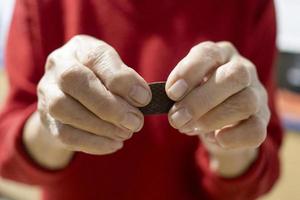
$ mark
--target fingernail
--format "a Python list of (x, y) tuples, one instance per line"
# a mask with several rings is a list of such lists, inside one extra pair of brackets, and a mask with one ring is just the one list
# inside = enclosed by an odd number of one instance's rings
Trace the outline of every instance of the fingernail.
[(177, 111), (173, 114), (171, 115), (171, 119), (173, 123), (173, 124), (176, 128), (180, 128), (181, 127), (191, 120), (192, 119), (192, 115), (189, 113), (187, 109), (183, 108), (181, 108), (181, 109)]
[(132, 131), (138, 131), (141, 127), (141, 123), (142, 125), (141, 119), (136, 115), (132, 113), (128, 113), (125, 117), (121, 122), (121, 125), (126, 128)]
[(144, 104), (143, 105), (149, 102), (150, 96), (149, 92), (144, 88), (138, 85), (134, 85), (131, 90), (129, 94), (129, 97), (134, 101), (135, 101), (140, 104)]
[(188, 85), (185, 80), (181, 79), (177, 81), (168, 89), (168, 93), (173, 100), (177, 100), (181, 98), (186, 92), (188, 88)]

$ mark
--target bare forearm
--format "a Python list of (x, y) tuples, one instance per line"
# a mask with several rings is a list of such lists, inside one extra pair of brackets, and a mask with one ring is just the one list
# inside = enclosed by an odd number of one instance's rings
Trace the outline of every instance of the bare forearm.
[(245, 149), (247, 150), (235, 151), (227, 152), (223, 154), (213, 155), (210, 156), (210, 165), (211, 169), (217, 173), (219, 175), (226, 178), (233, 178), (243, 174), (251, 165), (256, 159), (257, 158), (258, 150), (256, 149)]
[(52, 135), (48, 133), (48, 132), (43, 126), (40, 120), (38, 113), (36, 112), (28, 119), (25, 125), (23, 135), (23, 141), (28, 153), (34, 161), (43, 167), (49, 169), (53, 170), (60, 169), (64, 168), (69, 163), (73, 156), (73, 152), (65, 149), (57, 142), (54, 140)]

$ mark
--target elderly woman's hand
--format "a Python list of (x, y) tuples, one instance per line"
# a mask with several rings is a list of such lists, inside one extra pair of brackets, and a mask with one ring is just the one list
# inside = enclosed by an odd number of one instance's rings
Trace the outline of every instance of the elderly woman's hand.
[(207, 148), (214, 162), (211, 162), (213, 168), (225, 176), (234, 176), (243, 172), (255, 158), (257, 149), (266, 138), (266, 129), (270, 118), (270, 114), (267, 102), (267, 95), (265, 90), (258, 78), (255, 66), (248, 60), (240, 55), (230, 42), (204, 42), (192, 48), (186, 57), (181, 60), (171, 73), (168, 78), (166, 85), (166, 91), (169, 97), (177, 102), (169, 112), (169, 121), (172, 126), (181, 132), (188, 135), (199, 135), (202, 141)]
[[(38, 85), (38, 111), (27, 122), (25, 129), (24, 142), (30, 154), (40, 163), (47, 167), (56, 168), (61, 167), (68, 162), (70, 155), (67, 151), (79, 151), (91, 154), (102, 155), (112, 153), (122, 148), (124, 140), (130, 139), (134, 132), (138, 132), (143, 126), (144, 119), (143, 115), (137, 107), (146, 105), (151, 99), (151, 92), (149, 87), (143, 78), (136, 72), (124, 64), (116, 51), (106, 43), (91, 37), (81, 35), (75, 37), (63, 46), (50, 54), (47, 61), (44, 75)], [(41, 145), (52, 151), (51, 155), (46, 156), (40, 151)], [(59, 155), (67, 155), (62, 159), (58, 159)], [(63, 162), (58, 160), (66, 160)]]

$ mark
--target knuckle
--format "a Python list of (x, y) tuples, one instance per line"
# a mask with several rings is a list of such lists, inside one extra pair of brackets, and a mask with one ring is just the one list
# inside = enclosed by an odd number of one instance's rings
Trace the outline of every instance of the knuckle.
[(58, 95), (52, 98), (50, 102), (49, 100), (48, 110), (49, 114), (54, 117), (56, 117), (60, 115), (61, 111), (64, 108), (65, 104), (66, 100), (67, 102), (67, 97), (65, 95), (61, 94), (59, 95)]
[(196, 46), (194, 50), (193, 51), (198, 53), (201, 54), (202, 58), (203, 61), (207, 63), (212, 63), (210, 64), (214, 66), (221, 65), (222, 63), (222, 57), (221, 53), (220, 48), (216, 43), (209, 41), (205, 42), (204, 42)]
[(175, 68), (175, 72), (176, 76), (181, 77), (186, 77), (189, 72), (190, 70), (191, 72), (194, 67), (195, 66), (199, 66), (199, 61), (196, 59), (192, 59), (188, 57), (186, 57), (179, 62), (180, 68)]
[(250, 146), (257, 147), (258, 147), (263, 143), (266, 138), (267, 134), (267, 128), (263, 122), (257, 117), (253, 117), (253, 133), (250, 142)]
[(206, 41), (192, 47), (190, 51), (191, 53), (195, 53), (202, 52), (205, 50), (209, 50), (215, 48), (215, 43), (210, 41)]
[(225, 48), (231, 51), (236, 51), (236, 50), (235, 46), (230, 42), (228, 41), (223, 41), (219, 43), (221, 45)]
[(80, 80), (79, 78), (82, 74), (82, 69), (76, 65), (73, 65), (69, 67), (59, 76), (58, 80), (58, 84), (63, 88), (67, 88), (75, 83), (79, 80)]
[(87, 52), (87, 54), (86, 58), (84, 62), (87, 66), (93, 66), (96, 64), (100, 64), (98, 65), (104, 64), (107, 60), (115, 55), (116, 55), (116, 53), (114, 49), (108, 45), (103, 42), (99, 42), (101, 43), (97, 45), (97, 46), (91, 49)]
[(216, 43), (215, 43), (211, 41), (207, 41), (207, 42), (202, 43), (202, 48), (208, 51), (215, 51), (219, 49)]
[(257, 74), (257, 72), (255, 64), (249, 60), (244, 57), (241, 56), (240, 58), (245, 64), (245, 65), (248, 69), (248, 71), (254, 74)]
[(242, 97), (239, 104), (241, 105), (240, 108), (243, 113), (248, 114), (253, 114), (257, 112), (259, 108), (258, 97), (256, 91), (252, 88), (250, 87), (246, 89), (242, 92)]
[(120, 70), (119, 69), (118, 73), (114, 73), (107, 81), (106, 84), (109, 89), (114, 88), (120, 88), (120, 84), (122, 85), (126, 85), (133, 84), (134, 81), (135, 83), (135, 78), (134, 74), (133, 69), (127, 67)]
[(238, 85), (242, 87), (246, 87), (250, 85), (251, 79), (250, 73), (246, 67), (244, 66), (243, 61), (242, 61), (239, 59), (235, 61), (231, 64), (230, 71), (228, 79), (232, 81), (233, 83)]
[(42, 80), (40, 80), (37, 86), (37, 94), (43, 94), (44, 92), (44, 90)]
[(45, 85), (46, 81), (45, 80), (45, 76), (43, 76), (40, 80), (37, 85), (37, 94), (42, 95), (46, 94), (45, 93)]
[(219, 50), (220, 50), (218, 45), (215, 43), (211, 42), (207, 42), (205, 43), (204, 43), (202, 48), (203, 48), (204, 51), (208, 53), (208, 55), (214, 55), (215, 57), (219, 54)]
[(76, 35), (71, 38), (70, 41), (70, 42), (74, 43), (72, 42), (76, 43), (80, 42), (85, 36), (86, 38), (86, 36), (79, 34), (80, 35)]
[(180, 68), (175, 68), (175, 72), (178, 77), (182, 77), (189, 76), (189, 74), (191, 74), (195, 73), (195, 70), (198, 70), (198, 66), (207, 61), (209, 58), (206, 57), (202, 59), (198, 59), (198, 58), (203, 56), (199, 55), (196, 59), (188, 56), (183, 59), (179, 62)]
[(54, 67), (52, 66), (55, 66), (56, 62), (57, 63), (60, 56), (59, 55), (59, 49), (55, 49), (57, 50), (52, 51), (48, 56), (46, 60), (46, 69), (50, 69)]
[(69, 40), (70, 41), (66, 44), (68, 45), (80, 47), (82, 43), (88, 43), (93, 41), (94, 42), (93, 40), (95, 40), (95, 38), (91, 36), (83, 34), (79, 34), (74, 36)]
[(271, 116), (271, 112), (269, 107), (267, 106), (265, 107), (262, 109), (264, 113), (265, 111), (266, 117), (266, 123), (268, 124), (270, 120)]
[(87, 88), (89, 87), (89, 83), (97, 79), (97, 78), (93, 73), (82, 67), (75, 65), (73, 65), (63, 72), (58, 79), (58, 83), (60, 87), (63, 91), (70, 92), (72, 92), (72, 90), (77, 89), (75, 90), (82, 88), (82, 89)]

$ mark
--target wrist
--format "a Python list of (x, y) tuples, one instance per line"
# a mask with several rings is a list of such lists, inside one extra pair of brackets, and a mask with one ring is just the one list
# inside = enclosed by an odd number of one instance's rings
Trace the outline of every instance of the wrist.
[(211, 153), (209, 158), (210, 162), (210, 168), (217, 174), (223, 177), (228, 178), (233, 178), (241, 175), (247, 171), (251, 165), (256, 159), (258, 155), (258, 149), (256, 148), (254, 149), (245, 149), (241, 150), (227, 151), (221, 154), (215, 154)]
[(39, 165), (47, 169), (54, 170), (65, 168), (73, 157), (74, 152), (68, 150), (62, 147), (42, 124), (40, 120), (39, 114), (35, 111), (27, 121), (24, 127), (23, 136), (23, 143), (27, 152), (32, 159)]

